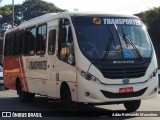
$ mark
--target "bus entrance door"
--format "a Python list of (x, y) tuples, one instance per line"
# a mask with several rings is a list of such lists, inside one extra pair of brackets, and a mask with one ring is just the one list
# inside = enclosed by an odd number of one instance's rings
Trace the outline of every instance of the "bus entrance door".
[(48, 62), (47, 60), (48, 64), (47, 62), (48, 68), (48, 73), (47, 88), (47, 96), (56, 97), (56, 68), (55, 70), (56, 66), (56, 60), (55, 56), (56, 57), (55, 53), (56, 37), (56, 31), (57, 33), (56, 27), (52, 27), (49, 29), (48, 42)]

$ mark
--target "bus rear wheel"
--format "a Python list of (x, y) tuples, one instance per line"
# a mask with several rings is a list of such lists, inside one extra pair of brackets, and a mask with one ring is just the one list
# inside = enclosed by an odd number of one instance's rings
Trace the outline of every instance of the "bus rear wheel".
[(123, 103), (125, 108), (126, 108), (128, 112), (133, 112), (137, 110), (140, 106), (141, 102), (141, 100), (135, 100), (133, 101), (127, 101)]
[(33, 93), (26, 92), (22, 90), (22, 87), (20, 82), (19, 81), (17, 88), (17, 93), (19, 96), (20, 101), (24, 102), (29, 101), (33, 101), (35, 97), (35, 94)]

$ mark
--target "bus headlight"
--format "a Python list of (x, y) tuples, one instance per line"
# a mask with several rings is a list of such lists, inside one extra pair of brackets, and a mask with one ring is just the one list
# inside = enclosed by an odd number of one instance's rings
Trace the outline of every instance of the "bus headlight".
[(154, 69), (153, 76), (154, 77), (156, 77), (158, 70), (157, 68), (155, 71)]
[(99, 79), (92, 75), (92, 74), (84, 72), (85, 71), (81, 71), (81, 76), (87, 80), (98, 83), (100, 83)]
[(151, 78), (156, 77), (158, 70), (159, 69), (157, 69), (153, 71), (149, 77), (148, 80), (153, 79)]

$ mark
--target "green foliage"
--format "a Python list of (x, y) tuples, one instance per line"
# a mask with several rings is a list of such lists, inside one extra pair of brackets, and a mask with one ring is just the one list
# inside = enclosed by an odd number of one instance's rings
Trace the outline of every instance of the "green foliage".
[(155, 42), (159, 40), (160, 40), (160, 34), (159, 36), (160, 32), (160, 7), (158, 8), (154, 8), (154, 9), (149, 11), (143, 12), (139, 14), (138, 15), (147, 26), (148, 28), (149, 34), (150, 32), (151, 37), (153, 40)]
[(160, 24), (159, 20), (160, 22), (160, 8), (154, 8), (154, 9), (149, 11), (143, 12), (137, 15), (143, 20), (141, 21), (144, 21), (149, 27), (149, 29), (155, 29), (156, 28), (157, 30), (158, 26), (156, 26)]
[(160, 46), (159, 48), (160, 44), (160, 7), (156, 8), (155, 8), (151, 10), (144, 12), (143, 12), (139, 14), (138, 15), (147, 26), (148, 30), (150, 35), (156, 51), (159, 63), (160, 66)]
[(53, 12), (55, 13), (59, 12), (63, 12), (65, 10), (62, 10), (54, 5), (53, 3), (49, 3), (41, 0), (27, 0), (21, 5), (27, 9), (24, 13), (25, 14), (24, 19), (26, 20), (39, 16), (44, 14)]
[(0, 15), (10, 15), (11, 14), (11, 10), (9, 5), (7, 5), (0, 8)]
[[(14, 6), (15, 10), (15, 22), (18, 26), (23, 20), (28, 20), (33, 18), (44, 14), (54, 12), (54, 13), (61, 12), (65, 11), (57, 7), (52, 3), (49, 3), (42, 0), (25, 0), (22, 4), (18, 5), (16, 5)], [(0, 24), (5, 23), (11, 23), (12, 21), (12, 5), (5, 5), (7, 6), (0, 7), (0, 16), (1, 14), (3, 18), (0, 20)]]

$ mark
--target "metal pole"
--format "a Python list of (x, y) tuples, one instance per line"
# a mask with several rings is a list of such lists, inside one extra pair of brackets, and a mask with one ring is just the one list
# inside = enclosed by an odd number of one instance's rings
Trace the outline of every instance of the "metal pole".
[(14, 0), (12, 0), (12, 29), (14, 26)]

